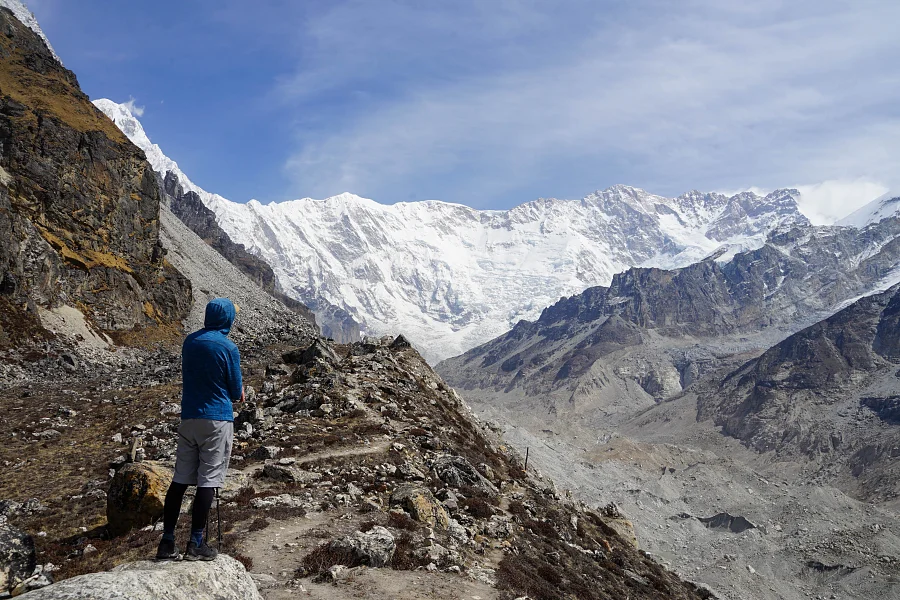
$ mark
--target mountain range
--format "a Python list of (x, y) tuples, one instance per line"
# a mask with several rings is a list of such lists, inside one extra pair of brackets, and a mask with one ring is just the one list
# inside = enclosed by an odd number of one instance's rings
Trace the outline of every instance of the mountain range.
[[(797, 190), (777, 190), (764, 196), (746, 192), (730, 196), (694, 191), (669, 199), (621, 184), (576, 200), (540, 199), (503, 211), (480, 211), (462, 205), (433, 201), (385, 205), (347, 193), (321, 200), (307, 198), (264, 205), (256, 201), (237, 203), (200, 189), (151, 141), (128, 106), (103, 99), (94, 102), (142, 149), (158, 174), (175, 173), (184, 189), (196, 192), (229, 236), (271, 265), (284, 292), (312, 308), (320, 317), (337, 306), (372, 336), (403, 331), (431, 362), (453, 356), (507, 331), (520, 320), (537, 318), (543, 308), (557, 299), (595, 285), (607, 284), (614, 274), (634, 265), (679, 268), (714, 254), (718, 260), (725, 260), (739, 251), (761, 246), (771, 231), (810, 223), (797, 207)], [(339, 325), (319, 321), (335, 331)]]

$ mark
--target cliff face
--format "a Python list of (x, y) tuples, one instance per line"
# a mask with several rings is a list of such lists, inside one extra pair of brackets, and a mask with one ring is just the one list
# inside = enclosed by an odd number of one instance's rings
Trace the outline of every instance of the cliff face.
[(159, 212), (160, 196), (152, 170), (141, 152), (93, 105), (79, 87), (74, 74), (61, 66), (41, 39), (5, 9), (0, 9), (0, 265), (1, 341), (12, 344), (39, 331), (37, 307), (51, 308), (64, 304), (77, 307), (96, 329), (112, 332), (176, 324), (187, 314), (191, 300), (190, 283), (164, 259), (165, 252), (159, 242)]

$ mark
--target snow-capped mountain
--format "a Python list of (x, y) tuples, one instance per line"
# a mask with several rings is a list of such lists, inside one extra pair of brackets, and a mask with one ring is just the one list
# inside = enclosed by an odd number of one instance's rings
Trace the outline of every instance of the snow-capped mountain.
[(5, 7), (12, 11), (15, 17), (26, 26), (37, 34), (44, 42), (56, 60), (62, 64), (61, 60), (54, 50), (48, 39), (42, 30), (37, 20), (32, 12), (27, 7), (24, 2), (17, 0), (0, 0), (0, 7)]
[(432, 362), (453, 356), (504, 333), (521, 319), (534, 319), (552, 302), (591, 286), (608, 284), (614, 274), (635, 265), (671, 268), (689, 265), (715, 253), (717, 260), (727, 260), (737, 252), (761, 246), (770, 230), (809, 223), (797, 208), (797, 190), (777, 190), (763, 197), (749, 192), (731, 196), (693, 191), (671, 199), (621, 184), (578, 200), (539, 199), (505, 211), (480, 211), (462, 205), (433, 201), (385, 205), (347, 193), (323, 200), (305, 199), (263, 205), (255, 200), (242, 205), (198, 188), (147, 136), (127, 106), (101, 99), (94, 103), (117, 123), (121, 130), (144, 151), (156, 171), (175, 171), (186, 190), (196, 191), (231, 238), (270, 263), (284, 290), (314, 309), (319, 301), (345, 308), (371, 334), (404, 332)]
[(835, 225), (842, 226), (850, 226), (861, 228), (873, 223), (876, 223), (885, 218), (900, 215), (900, 193), (889, 191), (840, 220), (835, 223)]

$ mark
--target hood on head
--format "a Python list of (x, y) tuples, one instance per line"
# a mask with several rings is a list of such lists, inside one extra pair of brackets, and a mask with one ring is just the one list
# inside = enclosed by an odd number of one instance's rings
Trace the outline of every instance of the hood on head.
[(204, 328), (209, 329), (218, 330), (227, 335), (232, 327), (236, 313), (236, 309), (232, 301), (226, 298), (215, 298), (206, 305)]

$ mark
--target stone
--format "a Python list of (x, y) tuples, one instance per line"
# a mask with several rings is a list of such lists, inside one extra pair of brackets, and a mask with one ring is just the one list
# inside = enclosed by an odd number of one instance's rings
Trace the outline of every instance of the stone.
[(304, 502), (302, 498), (285, 493), (280, 495), (258, 498), (253, 498), (250, 502), (251, 507), (255, 509), (264, 509), (278, 507), (298, 508), (303, 506)]
[(98, 598), (115, 598), (119, 600), (151, 600), (162, 598), (169, 600), (263, 600), (254, 582), (241, 563), (221, 553), (216, 560), (208, 562), (165, 562), (143, 561), (122, 565), (110, 571), (78, 576), (22, 595), (25, 600), (68, 600)]
[(172, 479), (171, 470), (157, 463), (148, 462), (132, 463), (126, 465), (116, 473), (111, 482), (107, 498), (107, 516), (109, 533), (113, 536), (123, 535), (132, 529), (148, 525), (162, 517), (165, 495)]
[(270, 479), (287, 483), (294, 483), (303, 484), (318, 481), (322, 479), (321, 473), (306, 471), (290, 465), (270, 464), (266, 464), (263, 471), (264, 476)]
[(250, 577), (252, 578), (258, 589), (269, 589), (278, 587), (279, 583), (277, 579), (271, 575), (259, 573), (250, 573)]
[(411, 343), (400, 333), (391, 343), (390, 348), (394, 350), (410, 348), (412, 347)]
[(263, 460), (276, 458), (282, 449), (276, 446), (261, 446), (252, 452), (249, 456), (252, 459)]
[(23, 582), (32, 576), (36, 566), (36, 562), (34, 542), (31, 536), (13, 527), (5, 521), (5, 517), (0, 517), (0, 596), (4, 593), (10, 593)]
[(349, 552), (359, 564), (371, 567), (382, 567), (387, 565), (392, 559), (396, 546), (394, 537), (385, 527), (377, 526), (366, 532), (357, 531), (350, 535), (330, 541), (328, 549), (337, 552)]
[(497, 488), (471, 465), (466, 459), (460, 456), (443, 455), (436, 458), (432, 464), (432, 469), (439, 479), (449, 486), (456, 488), (466, 486), (475, 487), (491, 494), (497, 493)]
[(391, 505), (401, 507), (414, 519), (433, 527), (438, 527), (442, 529), (447, 529), (449, 522), (449, 518), (446, 512), (427, 488), (414, 484), (404, 484), (397, 487), (391, 495), (390, 500)]
[(321, 339), (316, 339), (307, 348), (294, 350), (286, 353), (282, 355), (282, 359), (286, 364), (309, 365), (317, 361), (322, 361), (329, 365), (334, 366), (341, 362), (341, 358), (330, 344)]

